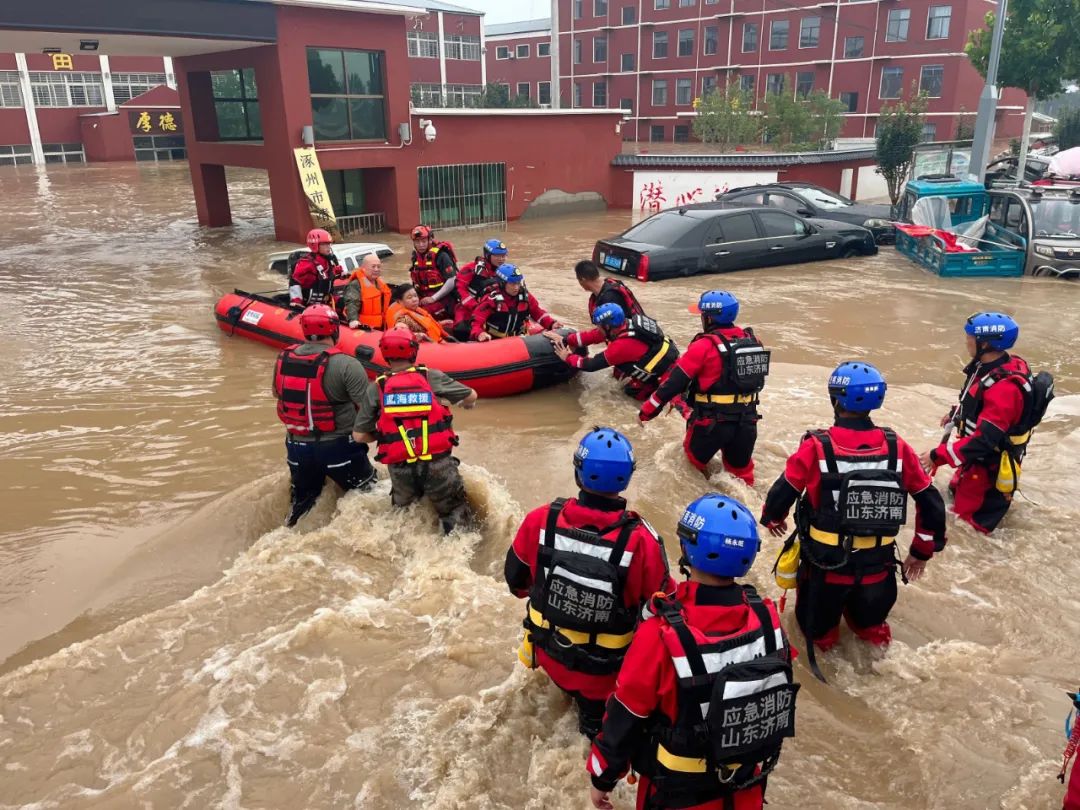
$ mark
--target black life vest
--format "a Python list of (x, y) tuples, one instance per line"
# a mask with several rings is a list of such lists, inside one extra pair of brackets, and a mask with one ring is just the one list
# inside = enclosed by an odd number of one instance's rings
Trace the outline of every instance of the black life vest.
[(557, 526), (558, 520), (567, 501), (559, 498), (550, 505), (547, 520), (538, 550), (536, 578), (530, 591), (525, 626), (535, 646), (569, 669), (592, 674), (611, 674), (618, 671), (636, 626), (637, 610), (625, 607), (623, 593), (632, 556), (625, 550), (641, 518), (624, 511), (613, 524), (603, 528)]
[(495, 308), (488, 316), (485, 326), (485, 330), (494, 337), (498, 338), (521, 335), (525, 334), (530, 310), (529, 295), (523, 283), (521, 288), (516, 296), (509, 297), (504, 290), (498, 288), (491, 291), (486, 295), (495, 303)]
[(498, 283), (495, 273), (496, 268), (489, 266), (480, 256), (475, 260), (473, 272), (467, 283), (467, 287), (471, 295), (478, 300), (487, 292), (489, 288)]
[(675, 343), (666, 336), (655, 320), (640, 314), (630, 317), (625, 331), (620, 335), (646, 343), (649, 348), (647, 352), (637, 360), (618, 364), (614, 367), (627, 377), (643, 384), (653, 384), (658, 382), (661, 376), (671, 368), (679, 358), (679, 350)]
[(343, 352), (335, 347), (310, 355), (297, 355), (294, 346), (280, 352), (276, 362), (273, 387), (277, 401), (277, 415), (291, 435), (317, 437), (322, 433), (332, 432), (335, 428), (334, 403), (330, 401), (323, 385), (323, 381), (330, 357)]
[(1046, 371), (1033, 375), (1026, 361), (1016, 355), (1010, 355), (1005, 363), (985, 371), (977, 361), (970, 364), (964, 371), (969, 375), (961, 392), (959, 404), (954, 420), (960, 437), (971, 435), (976, 431), (979, 417), (984, 406), (984, 395), (992, 386), (1006, 381), (1017, 386), (1022, 393), (1024, 404), (1023, 412), (1019, 421), (1007, 429), (1009, 448), (1022, 457), (1031, 436), (1031, 431), (1042, 421), (1050, 401), (1054, 398), (1054, 378)]
[(645, 316), (645, 312), (630, 289), (619, 280), (611, 278), (604, 278), (601, 289), (597, 294), (590, 297), (589, 306), (590, 320), (594, 310), (598, 307), (603, 299), (604, 303), (611, 301), (617, 303), (623, 310), (628, 320), (637, 315)]
[(656, 744), (651, 771), (642, 766), (658, 789), (653, 800), (658, 807), (683, 807), (711, 802), (763, 782), (779, 760), (783, 740), (795, 735), (795, 704), (799, 685), (793, 682), (790, 652), (782, 631), (753, 587), (742, 586), (751, 617), (750, 625), (731, 635), (716, 635), (688, 626), (682, 605), (676, 599), (655, 597), (649, 608), (665, 623), (660, 636), (675, 668), (677, 688), (677, 720), (673, 723), (661, 713), (653, 716), (652, 729)]
[(769, 371), (770, 354), (748, 326), (743, 337), (730, 339), (715, 331), (700, 333), (694, 337), (692, 342), (700, 339), (709, 340), (718, 353), (722, 370), (720, 376), (706, 389), (702, 389), (695, 380), (691, 387), (689, 402), (695, 410), (707, 416), (723, 421), (749, 419), (757, 420), (758, 393), (762, 390)]

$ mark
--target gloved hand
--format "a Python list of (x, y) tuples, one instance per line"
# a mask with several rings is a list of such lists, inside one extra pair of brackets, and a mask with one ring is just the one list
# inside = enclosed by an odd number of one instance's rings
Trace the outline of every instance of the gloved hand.
[(650, 421), (660, 414), (664, 406), (659, 401), (654, 394), (647, 400), (641, 406), (638, 417), (641, 422), (645, 422)]
[(773, 537), (781, 537), (788, 533), (788, 525), (786, 519), (767, 521), (764, 525)]

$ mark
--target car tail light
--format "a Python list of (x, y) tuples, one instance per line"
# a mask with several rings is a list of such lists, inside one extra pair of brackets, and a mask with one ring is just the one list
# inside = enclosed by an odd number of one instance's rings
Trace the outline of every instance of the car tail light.
[(599, 263), (599, 244), (595, 244), (593, 249), (591, 258), (594, 263)]
[(641, 254), (638, 261), (637, 271), (636, 276), (639, 281), (648, 281), (649, 262), (649, 258), (647, 254)]

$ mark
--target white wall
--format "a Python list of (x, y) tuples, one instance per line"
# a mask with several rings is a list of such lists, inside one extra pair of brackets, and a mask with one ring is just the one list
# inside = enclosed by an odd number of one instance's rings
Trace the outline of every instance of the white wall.
[(634, 175), (634, 210), (640, 214), (650, 214), (663, 209), (691, 203), (713, 201), (717, 195), (735, 187), (764, 183), (777, 182), (778, 171), (683, 171), (675, 170), (667, 171), (635, 170)]
[(876, 172), (876, 165), (858, 167), (858, 178), (855, 199), (864, 201), (884, 198), (888, 198), (888, 188), (885, 178)]

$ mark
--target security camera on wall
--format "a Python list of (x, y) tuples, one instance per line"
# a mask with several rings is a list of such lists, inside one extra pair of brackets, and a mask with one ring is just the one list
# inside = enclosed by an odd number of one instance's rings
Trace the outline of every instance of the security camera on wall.
[(435, 141), (437, 136), (437, 132), (435, 127), (431, 120), (427, 119), (421, 119), (419, 123), (424, 135), (425, 139), (429, 144)]

